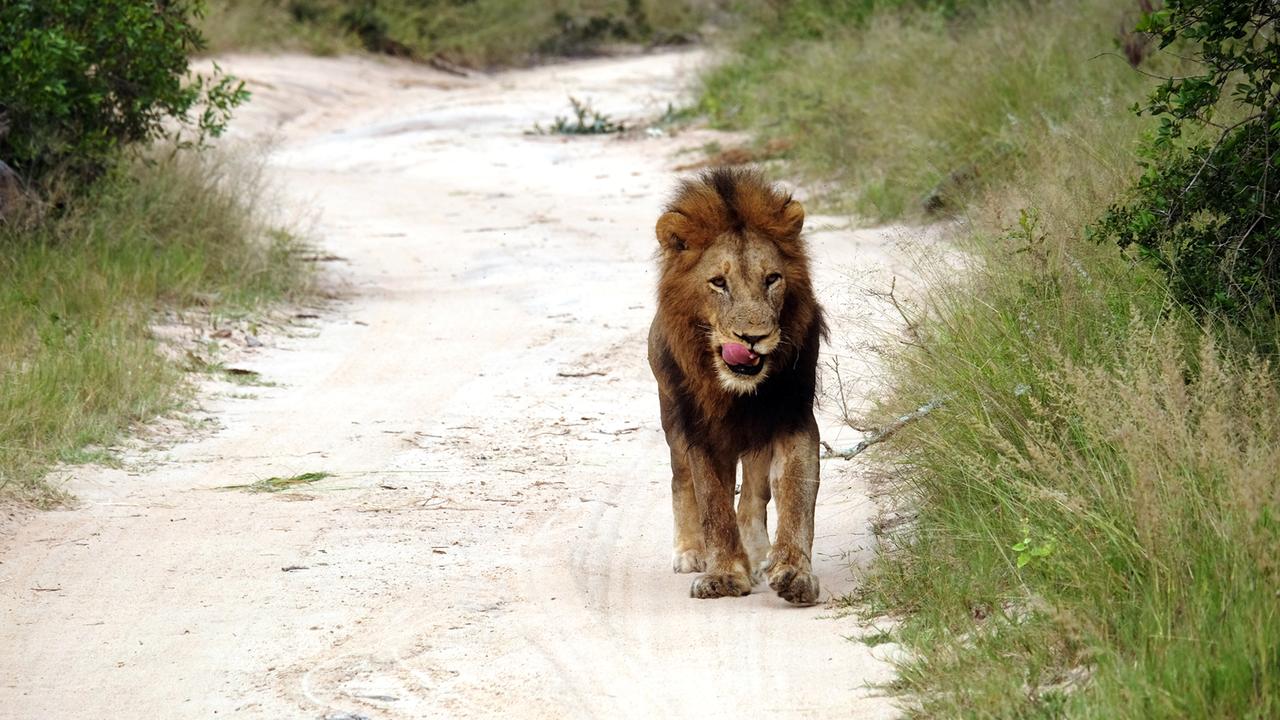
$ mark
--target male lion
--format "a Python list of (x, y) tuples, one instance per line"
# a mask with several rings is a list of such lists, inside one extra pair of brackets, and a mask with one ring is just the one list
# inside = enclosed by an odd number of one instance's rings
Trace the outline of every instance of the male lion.
[[(819, 344), (826, 331), (822, 311), (812, 292), (805, 245), (801, 237), (804, 214), (801, 204), (764, 181), (758, 172), (720, 168), (684, 182), (656, 224), (660, 270), (658, 308), (649, 333), (649, 362), (659, 386), (661, 418), (671, 455), (675, 538), (673, 568), (677, 572), (706, 571), (692, 582), (691, 597), (745, 596), (765, 572), (771, 587), (785, 600), (800, 605), (816, 603), (820, 584), (811, 567), (815, 501), (819, 483), (819, 435), (813, 412)], [(779, 514), (775, 543), (770, 548), (765, 508), (772, 494)], [(741, 494), (735, 515), (733, 501), (737, 461), (743, 465)]]

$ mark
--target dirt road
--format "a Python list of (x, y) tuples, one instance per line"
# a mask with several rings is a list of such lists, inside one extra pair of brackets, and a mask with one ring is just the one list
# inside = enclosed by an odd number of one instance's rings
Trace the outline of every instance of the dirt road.
[[(643, 339), (653, 307), (652, 226), (686, 149), (713, 139), (708, 130), (672, 136), (558, 138), (524, 134), (535, 123), (566, 112), (570, 93), (630, 121), (658, 117), (692, 79), (698, 53), (591, 61), (473, 79), (374, 60), (230, 57), (221, 64), (250, 81), (256, 99), (236, 129), (241, 138), (276, 137), (269, 168), (293, 211), (309, 221), (351, 296), (309, 333), (275, 338), (238, 361), (270, 382), (201, 401), (220, 429), (195, 440), (127, 457), (124, 469), (74, 468), (64, 479), (80, 506), (31, 517), (0, 538), (0, 718), (753, 717), (890, 717), (894, 708), (867, 685), (891, 678), (884, 651), (845, 639), (860, 632), (858, 621), (826, 607), (795, 609), (761, 586), (749, 598), (700, 601), (687, 598), (691, 576), (671, 574), (669, 475)], [(845, 312), (862, 302), (848, 277), (894, 266), (893, 237), (885, 232), (834, 230), (810, 220), (820, 296), (835, 311), (836, 351), (846, 372), (863, 373)], [(867, 560), (872, 506), (857, 466), (825, 465), (814, 560), (826, 597), (851, 588), (850, 565)], [(311, 471), (333, 473), (325, 480), (276, 494), (219, 491), (218, 487)], [(834, 445), (857, 439), (827, 412), (824, 434)]]

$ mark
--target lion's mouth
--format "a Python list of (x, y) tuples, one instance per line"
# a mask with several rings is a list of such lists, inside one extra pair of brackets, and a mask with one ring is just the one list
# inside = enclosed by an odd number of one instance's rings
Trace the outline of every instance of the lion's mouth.
[(764, 356), (756, 353), (743, 345), (734, 343), (728, 343), (722, 346), (720, 353), (722, 359), (731, 371), (736, 374), (746, 376), (754, 376), (762, 370), (764, 365)]

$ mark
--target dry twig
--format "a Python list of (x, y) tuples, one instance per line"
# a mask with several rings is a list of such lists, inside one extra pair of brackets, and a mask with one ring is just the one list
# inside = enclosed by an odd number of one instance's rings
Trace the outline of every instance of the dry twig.
[(899, 418), (889, 425), (872, 433), (853, 447), (843, 450), (837, 451), (825, 442), (821, 443), (824, 449), (819, 459), (841, 458), (847, 460), (856, 456), (871, 446), (887, 440), (907, 425), (922, 418), (943, 404), (942, 398), (932, 400), (914, 411)]
[(891, 279), (891, 286), (888, 292), (870, 290), (866, 291), (873, 296), (890, 302), (897, 312), (905, 325), (907, 333), (911, 339), (903, 343), (926, 350), (921, 340), (917, 322), (911, 320), (896, 296), (896, 275)]

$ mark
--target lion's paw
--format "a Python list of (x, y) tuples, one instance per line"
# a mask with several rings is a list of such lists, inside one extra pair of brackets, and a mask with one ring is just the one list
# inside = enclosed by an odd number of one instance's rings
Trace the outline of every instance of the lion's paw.
[(812, 573), (788, 564), (775, 564), (769, 571), (768, 575), (770, 587), (782, 598), (790, 603), (797, 605), (812, 605), (818, 602), (819, 588), (819, 582), (817, 576)]
[(750, 593), (751, 589), (750, 578), (744, 573), (708, 573), (695, 578), (691, 586), (690, 596), (694, 598), (706, 599), (711, 598), (744, 596)]
[(701, 572), (706, 569), (706, 562), (703, 552), (695, 549), (684, 550), (676, 549), (673, 554), (672, 565), (674, 573), (686, 573)]

